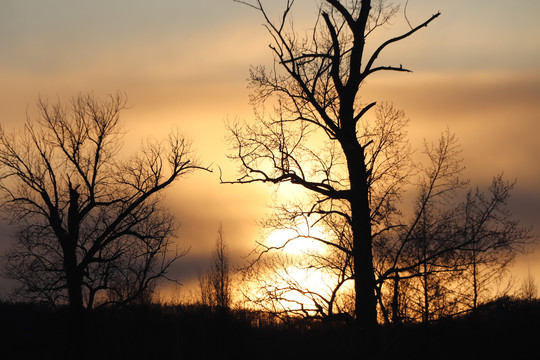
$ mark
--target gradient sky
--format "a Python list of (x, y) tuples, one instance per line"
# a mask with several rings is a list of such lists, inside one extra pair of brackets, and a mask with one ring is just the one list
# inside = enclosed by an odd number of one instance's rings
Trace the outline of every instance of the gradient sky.
[[(38, 96), (67, 98), (79, 92), (91, 91), (100, 96), (120, 90), (127, 94), (130, 108), (122, 114), (127, 133), (126, 146), (131, 148), (150, 133), (160, 138), (176, 125), (189, 134), (202, 162), (222, 166), (231, 178), (235, 169), (226, 160), (225, 123), (227, 119), (249, 119), (252, 113), (248, 101), (247, 79), (249, 66), (271, 62), (270, 42), (258, 13), (231, 0), (93, 0), (0, 0), (0, 123), (7, 127), (21, 125), (33, 110)], [(487, 185), (495, 174), (503, 172), (509, 180), (518, 179), (510, 206), (523, 225), (534, 225), (536, 233), (540, 232), (540, 48), (540, 2), (536, 0), (409, 0), (407, 15), (412, 24), (418, 24), (439, 10), (443, 15), (427, 28), (395, 46), (381, 57), (381, 62), (399, 63), (413, 70), (413, 74), (376, 75), (369, 80), (364, 93), (367, 98), (379, 101), (391, 101), (410, 117), (410, 135), (413, 146), (421, 146), (422, 139), (434, 140), (448, 127), (458, 135), (463, 146), (467, 173), (473, 184)], [(265, 213), (272, 196), (267, 186), (219, 185), (218, 173), (198, 174), (182, 180), (169, 190), (167, 200), (181, 224), (180, 239), (193, 250), (173, 271), (182, 280), (188, 284), (207, 259), (216, 237), (219, 223), (223, 222), (226, 240), (236, 253), (244, 253), (259, 235), (256, 223)], [(294, 14), (296, 27), (311, 26), (307, 21), (316, 13), (318, 0), (297, 0), (297, 10)], [(371, 40), (376, 41), (406, 31), (406, 22), (401, 11), (394, 21)], [(530, 266), (540, 281), (540, 260), (537, 252), (523, 261), (521, 266)], [(0, 231), (0, 248), (6, 247), (8, 241), (5, 230)], [(266, 0), (278, 12), (284, 1)]]

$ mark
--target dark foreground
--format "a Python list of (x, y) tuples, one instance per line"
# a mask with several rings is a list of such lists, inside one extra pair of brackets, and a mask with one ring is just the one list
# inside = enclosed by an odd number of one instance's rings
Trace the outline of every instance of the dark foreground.
[[(210, 311), (207, 307), (143, 305), (114, 310), (104, 309), (85, 314), (82, 328), (74, 329), (67, 310), (53, 310), (39, 305), (0, 303), (0, 359), (249, 359), (352, 359), (363, 343), (354, 327), (345, 323), (317, 323), (277, 324), (258, 314), (242, 311), (233, 311), (227, 314)], [(540, 301), (529, 302), (506, 299), (501, 299), (483, 306), (477, 313), (453, 319), (445, 319), (429, 325), (416, 324), (397, 327), (379, 327), (375, 338), (371, 340), (375, 359), (540, 359)]]

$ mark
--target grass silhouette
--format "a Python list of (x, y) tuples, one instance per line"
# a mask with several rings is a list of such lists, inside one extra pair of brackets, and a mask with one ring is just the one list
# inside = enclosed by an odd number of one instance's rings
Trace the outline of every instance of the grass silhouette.
[[(245, 310), (217, 311), (207, 307), (191, 305), (138, 305), (90, 311), (85, 314), (84, 323), (75, 334), (70, 326), (69, 313), (66, 308), (54, 309), (45, 305), (4, 302), (0, 304), (0, 358), (5, 359), (141, 359), (351, 359), (359, 339), (353, 325), (342, 322), (331, 323), (298, 321), (283, 323), (272, 321), (262, 314)], [(540, 301), (526, 301), (507, 298), (502, 298), (480, 307), (477, 312), (453, 318), (444, 319), (428, 324), (407, 324), (399, 326), (380, 326), (377, 330), (376, 359), (469, 359), (538, 358), (540, 351), (537, 341), (540, 334)], [(75, 347), (73, 338), (80, 340)]]

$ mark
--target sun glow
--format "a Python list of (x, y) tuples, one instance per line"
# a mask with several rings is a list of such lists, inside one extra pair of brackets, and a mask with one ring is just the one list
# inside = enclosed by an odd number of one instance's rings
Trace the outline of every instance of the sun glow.
[(316, 226), (309, 226), (308, 224), (304, 224), (291, 229), (281, 229), (273, 230), (266, 238), (264, 245), (271, 248), (282, 249), (285, 254), (293, 256), (305, 254), (316, 251), (320, 253), (325, 251), (325, 247), (321, 241), (327, 237), (323, 230)]
[(257, 279), (251, 285), (251, 292), (261, 306), (277, 313), (285, 311), (290, 314), (305, 315), (314, 315), (328, 312), (329, 303), (333, 297), (335, 291), (339, 296), (332, 301), (333, 312), (347, 311), (352, 285), (351, 281), (343, 281), (343, 274), (336, 269), (329, 269), (327, 261), (331, 261), (332, 252), (325, 242), (330, 240), (327, 233), (321, 228), (306, 221), (302, 226), (297, 226), (293, 229), (281, 229), (275, 230), (267, 236), (263, 244), (268, 251), (268, 259)]
[(353, 302), (352, 289), (352, 282), (347, 282), (338, 289), (337, 296), (333, 299), (333, 294), (339, 280), (335, 275), (324, 269), (305, 268), (293, 266), (273, 270), (265, 274), (261, 280), (250, 285), (250, 294), (259, 306), (279, 316), (280, 314), (307, 316), (318, 316), (330, 313), (329, 306), (332, 301), (332, 313), (351, 311)]

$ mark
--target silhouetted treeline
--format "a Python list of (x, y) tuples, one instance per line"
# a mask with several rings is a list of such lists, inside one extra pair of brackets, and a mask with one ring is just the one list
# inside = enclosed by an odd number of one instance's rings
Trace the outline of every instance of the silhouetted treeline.
[[(208, 307), (191, 305), (137, 305), (89, 311), (84, 314), (85, 331), (79, 347), (74, 350), (69, 330), (69, 312), (65, 309), (33, 304), (9, 303), (0, 303), (0, 359), (70, 359), (75, 355), (80, 359), (345, 359), (352, 358), (359, 341), (353, 324), (342, 321), (327, 322), (302, 320), (286, 322), (274, 320), (264, 313), (233, 309), (225, 315)], [(447, 318), (428, 324), (413, 324), (398, 326), (382, 326), (377, 329), (375, 356), (379, 359), (461, 359), (538, 358), (540, 350), (536, 343), (539, 335), (540, 300), (526, 301), (506, 297), (480, 306), (475, 312), (460, 317)]]

